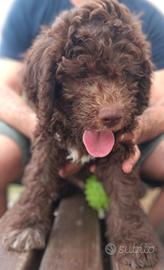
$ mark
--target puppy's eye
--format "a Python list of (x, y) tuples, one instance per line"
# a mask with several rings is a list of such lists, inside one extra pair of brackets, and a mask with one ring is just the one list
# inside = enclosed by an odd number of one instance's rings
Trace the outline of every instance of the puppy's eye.
[(75, 36), (73, 36), (72, 40), (74, 45), (76, 46), (77, 45), (81, 46), (82, 44), (83, 46), (83, 40), (82, 39)]

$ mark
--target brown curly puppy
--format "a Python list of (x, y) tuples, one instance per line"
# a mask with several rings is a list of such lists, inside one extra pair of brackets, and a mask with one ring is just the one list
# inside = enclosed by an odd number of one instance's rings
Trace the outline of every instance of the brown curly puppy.
[[(24, 84), (30, 100), (35, 106), (39, 121), (35, 134), (32, 158), (26, 170), (24, 178), (27, 187), (16, 206), (17, 214), (10, 224), (8, 231), (3, 240), (7, 247), (18, 251), (44, 248), (46, 238), (50, 224), (52, 202), (59, 198), (65, 183), (58, 175), (59, 168), (65, 165), (69, 159), (82, 164), (82, 171), (88, 174), (89, 163), (95, 163), (97, 169), (96, 174), (103, 183), (107, 192), (111, 198), (111, 208), (107, 218), (107, 227), (111, 240), (117, 247), (117, 258), (121, 263), (131, 265), (132, 268), (153, 266), (158, 260), (158, 254), (152, 229), (139, 205), (138, 198), (138, 179), (134, 172), (126, 176), (121, 169), (122, 162), (133, 150), (133, 142), (119, 143), (118, 136), (122, 133), (133, 130), (137, 123), (137, 116), (141, 114), (148, 104), (152, 67), (150, 59), (149, 47), (141, 31), (139, 23), (130, 14), (127, 8), (113, 0), (99, 0), (62, 14), (49, 29), (43, 31), (34, 43), (27, 60)], [(142, 250), (132, 254), (125, 251), (120, 252), (119, 247), (125, 246), (129, 249), (136, 247), (143, 247), (150, 244), (154, 248), (154, 252), (148, 254)]]

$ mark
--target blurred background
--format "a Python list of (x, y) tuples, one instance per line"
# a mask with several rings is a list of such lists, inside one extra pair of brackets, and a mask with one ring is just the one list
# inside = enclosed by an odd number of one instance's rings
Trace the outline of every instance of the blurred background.
[[(4, 20), (9, 8), (10, 8), (10, 6), (13, 0), (0, 0), (0, 34), (1, 32), (1, 31)], [(164, 13), (164, 0), (148, 0), (151, 2), (156, 6)], [(59, 1), (61, 0), (57, 0)]]
[(11, 2), (12, 4), (13, 0), (7, 0), (3, 1), (5, 0), (0, 0), (0, 34), (1, 32), (2, 26), (7, 13), (9, 8), (10, 8)]

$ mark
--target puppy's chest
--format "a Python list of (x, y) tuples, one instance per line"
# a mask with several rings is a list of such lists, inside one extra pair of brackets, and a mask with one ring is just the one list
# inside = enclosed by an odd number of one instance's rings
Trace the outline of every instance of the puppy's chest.
[(73, 163), (81, 163), (79, 164), (83, 165), (91, 161), (92, 160), (94, 160), (94, 158), (88, 154), (81, 154), (79, 150), (74, 146), (74, 147), (72, 146), (70, 147), (68, 147), (67, 150), (68, 154), (66, 156), (66, 160), (67, 160)]
[(73, 163), (77, 163), (83, 165), (90, 162), (91, 161), (95, 159), (95, 158), (90, 155), (83, 149), (83, 150), (79, 147), (72, 141), (71, 140), (71, 143), (69, 139), (65, 140), (62, 137), (62, 136), (58, 134), (60, 133), (56, 133), (55, 136), (55, 138), (59, 146), (60, 149), (60, 146), (63, 150), (64, 148), (65, 156), (64, 154), (66, 163), (67, 161)]

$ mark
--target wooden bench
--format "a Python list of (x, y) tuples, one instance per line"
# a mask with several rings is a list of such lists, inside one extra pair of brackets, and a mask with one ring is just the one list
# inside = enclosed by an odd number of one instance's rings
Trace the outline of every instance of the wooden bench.
[[(132, 270), (128, 267), (118, 265), (115, 261), (113, 256), (112, 261), (112, 265), (110, 265), (110, 257), (105, 252), (105, 241), (103, 224), (100, 223), (95, 212), (89, 208), (81, 195), (77, 195), (63, 200), (60, 204), (51, 232), (46, 250), (44, 252), (30, 251), (32, 252), (19, 253), (11, 251), (6, 251), (0, 244), (0, 270), (78, 270)], [(0, 222), (0, 239), (3, 234), (4, 229), (6, 226), (8, 218), (9, 220), (14, 214), (14, 208), (6, 213)], [(161, 259), (159, 264), (156, 268), (150, 269), (142, 269), (145, 270), (164, 270), (164, 257), (162, 253), (162, 247), (161, 250)]]

